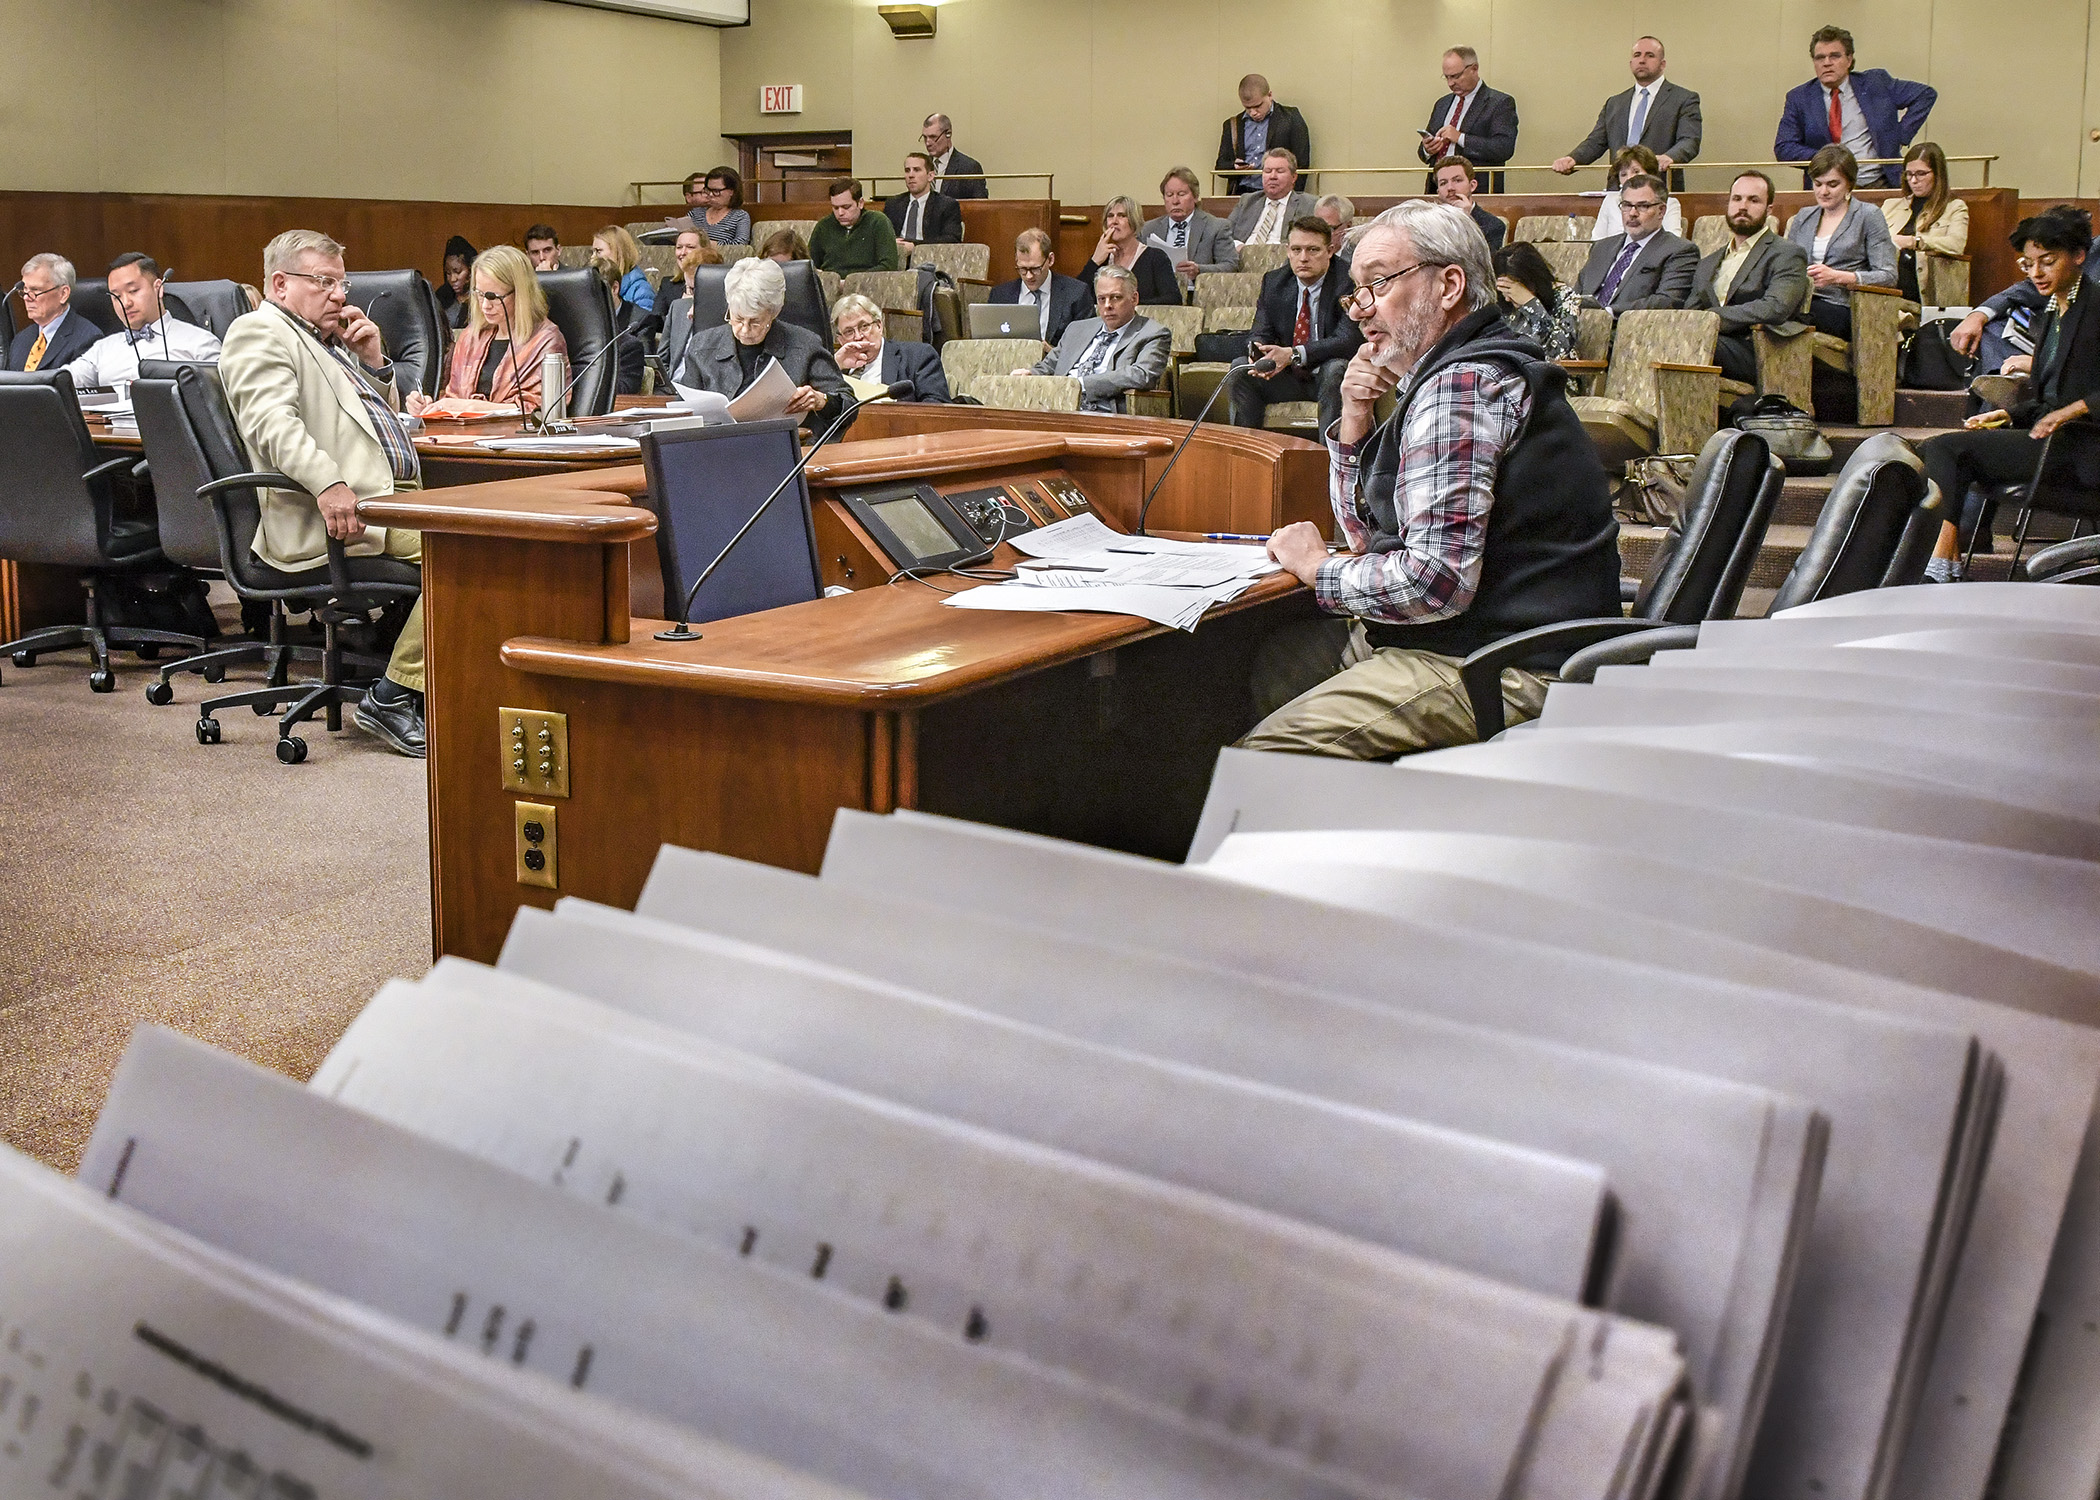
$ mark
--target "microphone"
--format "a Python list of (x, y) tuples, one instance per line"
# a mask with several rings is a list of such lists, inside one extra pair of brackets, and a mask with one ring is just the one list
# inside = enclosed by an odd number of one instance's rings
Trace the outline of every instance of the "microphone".
[(1282, 368), (1273, 356), (1267, 356), (1247, 367), (1251, 373), (1260, 374), (1268, 374), (1273, 373)]
[[(864, 402), (858, 398), (849, 398), (850, 403), (814, 442), (701, 573), (686, 594), (677, 623), (672, 629), (655, 633), (655, 638), (664, 641), (688, 641), (700, 639), (701, 635), (690, 628), (689, 619), (698, 592), (729, 554), (767, 511), (773, 502), (804, 470), (819, 449), (838, 432)], [(915, 384), (907, 380), (884, 387), (883, 395), (895, 399), (904, 399), (915, 394)]]
[(518, 345), (512, 334), (508, 308), (509, 297), (505, 296), (497, 302), (502, 316), (506, 342), (510, 344), (509, 357), (512, 363), (512, 392), (520, 411), (521, 427), (527, 434), (542, 435), (548, 430), (544, 414), (544, 402), (541, 410), (535, 411), (529, 408), (523, 390)]
[[(624, 339), (639, 339), (640, 335), (633, 329), (615, 329), (613, 335), (600, 350), (576, 370), (561, 392), (560, 399), (565, 408), (568, 398), (582, 378)], [(572, 432), (576, 430), (572, 424), (565, 421), (548, 423), (546, 430), (553, 432)]]
[(1160, 475), (1148, 492), (1141, 506), (1135, 532), (1139, 536), (1147, 536), (1146, 519), (1155, 497), (1183, 451), (1205, 419), (1218, 398), (1225, 390), (1235, 375), (1252, 370), (1265, 373), (1278, 367), (1268, 358), (1251, 365), (1243, 358), (1232, 363), (1174, 451)]

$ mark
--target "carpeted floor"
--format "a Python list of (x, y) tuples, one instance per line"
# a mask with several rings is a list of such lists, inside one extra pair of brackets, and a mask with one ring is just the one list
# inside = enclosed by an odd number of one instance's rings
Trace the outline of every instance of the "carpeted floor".
[(64, 1171), (73, 1169), (133, 1025), (156, 1021), (304, 1080), (384, 979), (422, 974), (430, 962), (425, 765), (396, 756), (348, 723), (339, 735), (309, 726), (307, 763), (286, 767), (274, 757), (275, 722), (238, 707), (220, 715), (226, 742), (205, 748), (194, 741), (195, 704), (207, 693), (259, 683), (259, 673), (236, 671), (221, 690), (179, 675), (174, 705), (155, 709), (142, 696), (154, 670), (119, 653), (115, 694), (89, 693), (84, 653), (66, 653), (22, 671), (0, 657), (0, 1139)]

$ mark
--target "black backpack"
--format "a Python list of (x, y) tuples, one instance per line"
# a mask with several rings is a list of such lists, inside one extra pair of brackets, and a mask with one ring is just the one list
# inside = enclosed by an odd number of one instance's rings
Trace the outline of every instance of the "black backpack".
[(1942, 319), (1924, 324), (1905, 339), (1900, 353), (1899, 384), (1906, 388), (1928, 390), (1965, 390), (1978, 371), (1978, 359), (1962, 354), (1951, 346), (1950, 335), (1957, 323)]

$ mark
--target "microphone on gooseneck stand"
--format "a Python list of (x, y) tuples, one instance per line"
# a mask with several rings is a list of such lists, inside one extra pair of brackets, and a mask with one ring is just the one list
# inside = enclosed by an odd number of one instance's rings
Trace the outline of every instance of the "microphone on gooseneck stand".
[[(700, 639), (702, 635), (690, 628), (689, 620), (697, 594), (723, 561), (766, 512), (775, 499), (800, 475), (823, 444), (836, 434), (865, 401), (860, 398), (849, 398), (850, 402), (826, 430), (814, 441), (797, 462), (700, 574), (686, 594), (677, 623), (672, 629), (655, 633), (655, 639), (666, 641), (688, 641)], [(917, 392), (914, 382), (907, 380), (888, 385), (878, 394), (865, 399), (871, 401), (884, 398), (907, 399)]]
[[(612, 336), (600, 350), (575, 371), (561, 393), (561, 401), (565, 410), (570, 395), (584, 376), (619, 345), (622, 339), (640, 339), (639, 333), (631, 329), (616, 329)], [(548, 431), (575, 431), (573, 425), (565, 422), (549, 425)], [(645, 357), (657, 361), (662, 369), (660, 355), (647, 356), (645, 343)], [(670, 375), (664, 370), (667, 380)]]
[(508, 356), (512, 364), (512, 391), (520, 411), (521, 426), (526, 433), (537, 435), (544, 434), (547, 426), (542, 410), (536, 411), (529, 408), (525, 397), (520, 370), (519, 348), (512, 334), (508, 308), (509, 297), (499, 299), (498, 305), (502, 316), (505, 339), (510, 346)]
[(1153, 501), (1181, 454), (1234, 376), (1246, 372), (1268, 373), (1278, 368), (1273, 358), (1266, 358), (1250, 365), (1245, 358), (1233, 362), (1176, 447), (1168, 462), (1146, 496), (1141, 506), (1135, 530), (1137, 536), (1146, 536), (1146, 519)]

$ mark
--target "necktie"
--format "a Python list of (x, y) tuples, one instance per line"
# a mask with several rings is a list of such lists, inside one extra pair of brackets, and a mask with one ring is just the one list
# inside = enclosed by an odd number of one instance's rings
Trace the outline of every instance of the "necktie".
[(1446, 123), (1455, 130), (1459, 127), (1461, 117), (1467, 102), (1467, 95), (1461, 94), (1454, 97), (1455, 101), (1450, 115)]
[(920, 237), (918, 231), (922, 206), (919, 199), (915, 198), (910, 200), (907, 212), (904, 239), (916, 243)]
[(1830, 92), (1829, 121), (1830, 138), (1832, 144), (1841, 144), (1844, 136), (1840, 95), (1838, 88), (1832, 88)]
[(1114, 333), (1104, 328), (1095, 337), (1072, 372), (1076, 376), (1082, 377), (1094, 374), (1100, 367), (1114, 340)]
[(1639, 144), (1642, 139), (1649, 102), (1649, 89), (1644, 86), (1639, 91), (1629, 118), (1627, 138), (1627, 144)]
[(1174, 239), (1173, 243), (1175, 248), (1185, 248), (1187, 244), (1187, 221), (1183, 220), (1174, 224)]
[(1303, 347), (1312, 343), (1313, 333), (1312, 315), (1310, 299), (1311, 289), (1301, 285), (1300, 292), (1300, 302), (1293, 333), (1293, 347)]
[(1640, 247), (1629, 238), (1614, 262), (1598, 293), (1598, 300), (1609, 307), (1623, 277), (1629, 269)]
[(1272, 232), (1273, 224), (1278, 214), (1279, 204), (1274, 200), (1270, 200), (1266, 203), (1263, 213), (1252, 238), (1253, 243), (1270, 243), (1275, 238)]
[(24, 372), (36, 372), (47, 349), (47, 339), (41, 328), (24, 365)]

